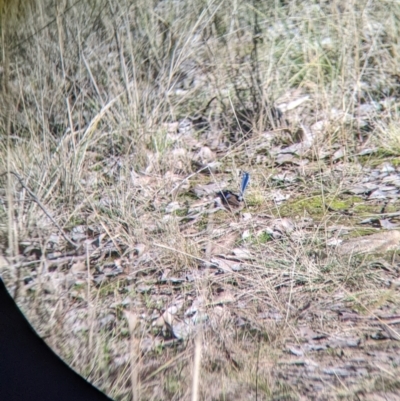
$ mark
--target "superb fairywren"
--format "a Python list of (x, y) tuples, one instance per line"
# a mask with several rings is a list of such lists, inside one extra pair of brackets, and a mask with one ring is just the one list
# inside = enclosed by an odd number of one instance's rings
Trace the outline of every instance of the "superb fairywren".
[(223, 206), (230, 210), (234, 209), (238, 209), (244, 206), (243, 200), (244, 200), (243, 196), (246, 189), (249, 183), (250, 176), (248, 172), (243, 172), (243, 174), (240, 189), (240, 193), (236, 194), (228, 190), (219, 191), (216, 195), (220, 200)]

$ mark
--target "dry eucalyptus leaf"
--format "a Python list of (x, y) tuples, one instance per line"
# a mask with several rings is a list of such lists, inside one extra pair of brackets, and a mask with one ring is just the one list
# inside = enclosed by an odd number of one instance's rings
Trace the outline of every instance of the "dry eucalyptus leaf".
[(289, 172), (281, 172), (271, 177), (272, 180), (285, 183), (290, 184), (296, 181), (297, 179), (297, 178), (296, 174)]
[(276, 164), (280, 165), (287, 164), (296, 164), (297, 160), (292, 154), (280, 154), (276, 159)]
[(373, 254), (377, 253), (379, 254), (388, 252), (394, 250), (399, 247), (400, 243), (400, 231), (386, 231), (375, 234), (363, 237), (353, 238), (345, 242), (338, 247), (338, 251), (340, 255), (363, 254)]
[(383, 191), (380, 189), (378, 189), (374, 191), (373, 192), (371, 195), (369, 195), (368, 199), (373, 200), (373, 199), (378, 200), (383, 200), (387, 198), (387, 194)]
[(370, 155), (376, 153), (378, 150), (378, 148), (366, 148), (362, 150), (357, 154), (357, 156), (361, 156)]
[(108, 326), (110, 326), (116, 319), (115, 315), (111, 313), (109, 313), (101, 319), (99, 320), (99, 324), (101, 328)]
[(297, 347), (293, 346), (291, 347), (287, 347), (287, 351), (292, 354), (296, 356), (302, 356), (304, 355), (304, 351), (303, 351)]
[(396, 186), (394, 187), (399, 187), (400, 185), (400, 176), (396, 175), (391, 175), (387, 176), (382, 179), (382, 183), (386, 184), (390, 184)]
[(214, 297), (211, 303), (211, 305), (218, 305), (222, 304), (231, 303), (235, 301), (235, 297), (231, 292), (227, 291), (224, 291), (220, 293), (215, 297)]
[(205, 146), (202, 146), (199, 151), (195, 154), (193, 159), (196, 161), (200, 161), (204, 164), (208, 164), (208, 163), (213, 161), (216, 159), (216, 155), (215, 154), (209, 147)]
[(288, 193), (286, 193), (278, 189), (276, 190), (271, 190), (268, 197), (271, 199), (278, 205), (287, 200), (292, 196)]
[(175, 201), (174, 201), (170, 203), (166, 206), (165, 212), (168, 213), (168, 214), (178, 210), (181, 209), (181, 206), (179, 202)]
[(281, 219), (276, 219), (273, 223), (273, 229), (274, 231), (278, 231), (282, 233), (289, 233), (293, 231), (294, 229), (294, 224), (291, 219), (287, 218), (283, 218)]
[(174, 159), (175, 160), (184, 158), (187, 154), (188, 153), (186, 149), (182, 148), (177, 148), (172, 150), (172, 155)]
[(137, 256), (141, 256), (145, 251), (146, 250), (146, 246), (147, 245), (143, 244), (140, 243), (136, 245), (134, 249)]
[(124, 313), (124, 315), (128, 323), (129, 331), (132, 334), (136, 327), (139, 322), (139, 319), (137, 314), (131, 311), (125, 310)]
[(212, 243), (211, 250), (211, 255), (221, 254), (226, 253), (228, 253), (232, 247), (235, 243), (238, 237), (238, 233), (232, 232), (222, 237), (221, 238), (218, 242)]
[(346, 377), (352, 375), (356, 374), (355, 373), (353, 370), (345, 368), (327, 368), (322, 370), (324, 374), (341, 377)]
[(190, 319), (185, 319), (182, 321), (177, 322), (172, 325), (171, 326), (172, 332), (175, 337), (180, 340), (185, 339), (192, 333), (194, 329), (194, 325)]
[(242, 220), (245, 221), (250, 221), (252, 218), (253, 217), (251, 213), (246, 212), (242, 214)]
[(385, 173), (391, 173), (395, 171), (397, 171), (396, 170), (391, 163), (385, 162), (380, 167), (380, 172)]
[(359, 195), (367, 193), (370, 193), (375, 190), (378, 189), (378, 185), (371, 183), (364, 183), (366, 184), (361, 184), (355, 185), (352, 187), (348, 189), (348, 192), (355, 195)]
[(168, 134), (175, 134), (178, 130), (179, 126), (179, 122), (177, 120), (176, 122), (168, 123), (164, 123), (162, 127), (166, 129)]
[(0, 269), (1, 269), (8, 266), (9, 264), (7, 260), (4, 256), (0, 255)]
[(205, 298), (201, 296), (199, 296), (199, 297), (195, 299), (190, 307), (185, 311), (184, 315), (187, 316), (191, 316), (199, 311), (199, 308), (203, 306), (205, 302)]
[(239, 259), (243, 260), (247, 260), (252, 259), (252, 256), (250, 252), (246, 249), (238, 248), (236, 248), (232, 250), (232, 253)]
[(155, 327), (164, 327), (165, 323), (166, 323), (163, 317), (164, 316), (161, 316), (159, 317), (151, 324)]
[[(300, 156), (304, 156), (306, 152), (310, 149), (311, 145), (312, 144), (308, 141), (302, 141), (304, 142), (296, 143), (294, 144), (285, 148), (281, 149), (280, 153), (280, 157), (282, 155), (288, 155), (290, 154)], [(293, 163), (298, 164), (298, 160), (296, 158), (293, 162)], [(292, 160), (288, 159), (288, 161), (290, 160), (291, 162)]]
[(339, 149), (333, 154), (332, 159), (334, 161), (335, 161), (342, 158), (346, 155), (346, 150), (345, 148), (341, 148)]
[(237, 264), (237, 262), (221, 258), (211, 258), (210, 262), (215, 266), (222, 270), (226, 272), (232, 272), (233, 270), (232, 265)]
[(380, 221), (379, 219), (380, 226), (385, 229), (390, 230), (398, 227), (400, 225), (391, 223), (389, 219), (381, 219)]
[(211, 183), (203, 185), (199, 184), (194, 187), (193, 191), (198, 197), (202, 197), (202, 196), (214, 194), (219, 191), (226, 187), (227, 183), (225, 182), (221, 182), (217, 183)]
[(174, 319), (174, 314), (169, 312), (170, 311), (165, 311), (162, 316), (163, 321), (167, 324), (171, 326)]
[(245, 240), (251, 237), (252, 235), (251, 231), (249, 230), (245, 230), (242, 234), (242, 239)]
[(158, 318), (154, 324), (154, 325), (158, 326), (162, 326), (165, 324), (172, 325), (173, 321), (174, 321), (174, 317), (178, 312), (178, 311), (182, 309), (184, 302), (183, 300), (177, 300), (177, 301), (169, 306), (160, 317), (161, 318)]
[(339, 238), (334, 237), (334, 238), (329, 239), (326, 243), (327, 246), (332, 247), (336, 247), (343, 243), (343, 240)]
[(389, 338), (396, 341), (400, 341), (400, 330), (395, 328), (393, 328), (386, 324), (382, 324), (381, 326), (384, 331), (388, 337)]
[(87, 270), (86, 263), (83, 261), (77, 261), (72, 265), (71, 270), (72, 273), (77, 273), (82, 272)]
[(283, 113), (294, 109), (301, 105), (303, 103), (307, 101), (310, 97), (308, 94), (297, 99), (289, 101), (286, 103), (281, 103), (276, 106), (283, 112)]

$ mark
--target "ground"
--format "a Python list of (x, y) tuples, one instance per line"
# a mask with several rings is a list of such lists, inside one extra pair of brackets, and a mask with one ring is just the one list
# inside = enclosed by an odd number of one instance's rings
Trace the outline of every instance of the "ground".
[[(5, 138), (0, 145), (0, 274), (23, 311), (48, 344), (82, 375), (117, 400), (400, 400), (399, 195), (400, 191), (399, 66), (398, 20), (400, 8), (396, 3), (287, 1), (275, 2), (188, 1), (60, 2), (57, 6), (30, 1), (13, 8), (2, 4), (2, 89), (0, 126)], [(226, 207), (216, 193), (227, 189), (238, 195), (243, 172), (249, 172), (250, 182), (239, 208)]]

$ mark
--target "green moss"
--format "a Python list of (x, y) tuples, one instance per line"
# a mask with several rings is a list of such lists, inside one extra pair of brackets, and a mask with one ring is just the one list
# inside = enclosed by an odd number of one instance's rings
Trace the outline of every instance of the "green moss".
[(357, 157), (357, 161), (361, 163), (362, 165), (374, 168), (378, 167), (381, 164), (385, 162), (391, 163), (394, 167), (400, 165), (399, 152), (395, 150), (396, 151), (389, 149), (379, 148), (372, 155), (360, 156)]
[[(376, 233), (376, 229), (369, 227), (360, 227), (351, 231), (348, 236), (345, 237), (346, 239), (351, 238), (363, 237), (368, 235)], [(354, 254), (353, 257), (355, 256)]]
[(273, 239), (272, 235), (266, 232), (263, 232), (262, 234), (258, 236), (257, 241), (258, 243), (263, 244), (273, 240)]
[(321, 205), (320, 198), (321, 197), (317, 196), (312, 198), (292, 200), (287, 202), (280, 208), (279, 213), (282, 217), (287, 217), (302, 214), (305, 212), (312, 215), (319, 214), (321, 213)]
[(66, 230), (71, 230), (76, 227), (82, 225), (86, 225), (86, 220), (82, 217), (74, 215), (74, 216), (71, 217), (66, 226)]
[(362, 198), (353, 196), (340, 198), (332, 196), (323, 197), (319, 194), (314, 196), (290, 201), (281, 207), (280, 212), (281, 216), (286, 217), (291, 216), (302, 215), (305, 213), (313, 217), (321, 217), (328, 211), (335, 211), (337, 212), (349, 210), (357, 202), (362, 202)]
[(257, 206), (261, 206), (264, 202), (264, 198), (262, 194), (261, 193), (257, 193), (255, 194), (249, 194), (249, 195), (245, 197), (245, 201), (248, 206), (257, 207)]
[(187, 216), (188, 212), (189, 211), (185, 208), (181, 209), (179, 209), (174, 211), (173, 214), (178, 217), (183, 217)]
[[(306, 215), (318, 220), (325, 216), (327, 213), (332, 214), (332, 212), (336, 213), (348, 222), (349, 220), (357, 223), (361, 220), (372, 215), (381, 213), (382, 205), (380, 202), (369, 202), (358, 196), (352, 196), (346, 195), (334, 196), (330, 195), (323, 197), (319, 194), (314, 196), (305, 198), (299, 198), (286, 202), (279, 210), (279, 214), (283, 217), (290, 217)], [(388, 204), (384, 212), (388, 213), (397, 212), (399, 208), (399, 202)], [(362, 232), (364, 234), (369, 234), (372, 232), (359, 230), (358, 235)]]
[(201, 231), (207, 229), (209, 222), (209, 216), (207, 215), (202, 215), (201, 219), (198, 221), (197, 226), (200, 232)]
[(176, 378), (172, 375), (170, 376), (169, 376), (165, 383), (165, 393), (172, 397), (181, 392), (181, 382)]
[[(380, 203), (369, 203), (365, 201), (362, 201), (362, 203), (355, 203), (353, 209), (352, 207), (352, 212), (360, 218), (366, 215), (377, 214), (381, 214), (382, 204)], [(397, 212), (399, 208), (399, 203), (395, 202), (397, 203), (392, 203), (387, 205), (385, 211), (387, 213)]]

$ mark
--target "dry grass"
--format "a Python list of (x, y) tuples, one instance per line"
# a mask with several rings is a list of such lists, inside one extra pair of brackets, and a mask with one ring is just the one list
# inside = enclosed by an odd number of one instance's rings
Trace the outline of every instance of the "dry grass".
[[(355, 228), (354, 215), (339, 212), (335, 201), (350, 186), (363, 180), (365, 159), (356, 155), (369, 146), (392, 162), (399, 153), (399, 5), (395, 2), (344, 1), (320, 2), (308, 1), (242, 2), (222, 1), (92, 1), (43, 1), (24, 12), (15, 29), (8, 28), (2, 19), (2, 84), (8, 95), (1, 98), (0, 189), (0, 273), (37, 329), (51, 346), (82, 374), (117, 400), (246, 400), (355, 399), (398, 390), (396, 362), (387, 364), (366, 333), (362, 335), (363, 349), (354, 350), (380, 366), (381, 381), (372, 380), (374, 372), (349, 378), (312, 369), (331, 367), (345, 359), (354, 365), (362, 363), (344, 346), (331, 346), (302, 359), (304, 370), (298, 371), (289, 347), (303, 348), (306, 328), (328, 338), (365, 333), (370, 327), (341, 323), (341, 314), (356, 310), (366, 319), (381, 316), (382, 310), (395, 315), (400, 296), (395, 283), (397, 262), (338, 257), (326, 243)], [(241, 169), (252, 173), (244, 213), (213, 212), (211, 197), (202, 196), (204, 207), (189, 190), (207, 183), (230, 182), (235, 189)], [(297, 142), (303, 131), (313, 132), (313, 144), (304, 158), (310, 163), (279, 164), (275, 148)], [(282, 106), (307, 95), (308, 99), (279, 120), (267, 104)], [(197, 132), (186, 119), (207, 118), (207, 129)], [(202, 174), (200, 164), (219, 162), (209, 175)], [(189, 331), (182, 342), (176, 339), (176, 328)], [(294, 175), (294, 181), (279, 180), (278, 174)], [(197, 322), (178, 326), (194, 313)], [(345, 151), (339, 162), (332, 157), (339, 148)], [(386, 347), (385, 356), (397, 350), (395, 343)]]

